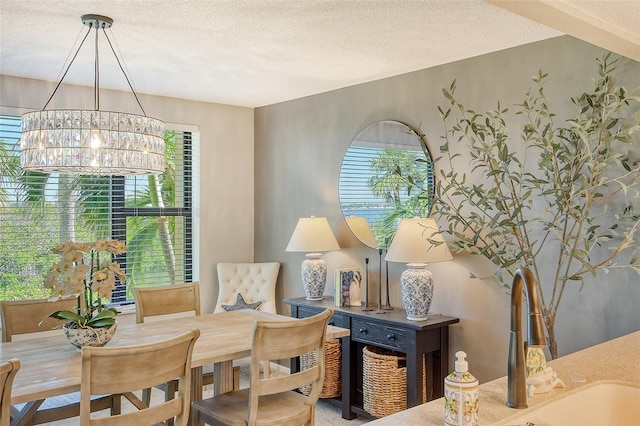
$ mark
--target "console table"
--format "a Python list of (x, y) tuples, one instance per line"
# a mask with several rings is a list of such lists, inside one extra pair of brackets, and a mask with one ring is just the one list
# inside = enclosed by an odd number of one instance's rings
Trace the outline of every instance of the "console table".
[[(327, 308), (333, 309), (334, 313), (328, 324), (350, 329), (350, 336), (342, 338), (342, 417), (346, 419), (354, 419), (358, 414), (370, 416), (363, 408), (362, 389), (362, 350), (365, 345), (373, 345), (406, 354), (407, 376), (407, 408), (415, 406), (423, 403), (423, 359), (425, 359), (427, 383), (427, 400), (435, 399), (443, 396), (443, 380), (449, 372), (449, 343), (448, 326), (459, 322), (458, 318), (432, 313), (426, 321), (408, 321), (404, 309), (396, 307), (384, 314), (377, 314), (375, 308), (371, 311), (362, 311), (360, 307), (338, 307), (334, 305), (333, 297), (325, 297), (321, 300), (311, 301), (302, 297), (283, 300), (291, 307), (291, 317), (302, 318), (314, 315)], [(291, 367), (293, 371), (299, 371), (300, 366), (299, 360), (294, 360)]]

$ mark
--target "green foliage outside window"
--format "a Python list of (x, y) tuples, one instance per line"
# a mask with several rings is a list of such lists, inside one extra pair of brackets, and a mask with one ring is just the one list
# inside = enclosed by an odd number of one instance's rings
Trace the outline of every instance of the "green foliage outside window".
[[(114, 198), (122, 197), (120, 208), (126, 210), (126, 234), (116, 238), (127, 242), (126, 265), (128, 280), (118, 301), (132, 300), (132, 287), (169, 284), (186, 281), (186, 273), (190, 274), (190, 261), (185, 254), (184, 247), (192, 241), (187, 229), (185, 215), (190, 215), (190, 210), (184, 206), (185, 186), (183, 170), (187, 168), (183, 163), (176, 165), (176, 132), (168, 130), (165, 136), (167, 171), (161, 176), (142, 176), (128, 177), (118, 183), (107, 176), (75, 176), (24, 172), (19, 166), (19, 118), (2, 116), (0, 120), (0, 244), (0, 300), (16, 300), (50, 297), (50, 291), (42, 286), (45, 273), (58, 258), (50, 249), (68, 240), (83, 242), (114, 238), (112, 217)], [(190, 161), (190, 153), (180, 157)], [(181, 181), (177, 191), (176, 177)], [(146, 210), (154, 213), (138, 214)]]

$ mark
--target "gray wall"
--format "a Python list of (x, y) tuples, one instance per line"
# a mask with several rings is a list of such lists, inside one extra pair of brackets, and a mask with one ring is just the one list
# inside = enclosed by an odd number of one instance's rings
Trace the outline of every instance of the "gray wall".
[[(566, 36), (373, 82), (256, 109), (255, 120), (255, 261), (282, 261), (278, 288), (279, 298), (304, 296), (300, 276), (300, 264), (304, 257), (304, 253), (288, 253), (284, 251), (298, 218), (311, 215), (328, 217), (343, 250), (325, 254), (329, 275), (325, 294), (330, 295), (333, 284), (332, 273), (336, 268), (359, 266), (364, 269), (364, 257), (370, 257), (370, 302), (376, 303), (378, 291), (378, 253), (361, 245), (350, 233), (341, 214), (337, 189), (342, 158), (351, 140), (369, 123), (386, 119), (398, 120), (424, 131), (433, 155), (439, 156), (440, 136), (445, 132), (437, 111), (437, 105), (446, 105), (440, 90), (457, 78), (457, 96), (466, 106), (479, 111), (495, 108), (499, 99), (504, 107), (520, 103), (526, 91), (532, 84), (530, 77), (540, 69), (551, 74), (546, 91), (553, 109), (570, 112), (569, 98), (591, 88), (591, 76), (597, 75), (596, 57), (602, 57), (604, 51), (589, 44)], [(479, 275), (492, 273), (491, 264), (477, 257), (456, 256), (453, 261), (429, 265), (437, 283), (431, 311), (459, 317), (461, 323), (451, 327), (451, 354), (461, 349), (467, 352), (471, 370), (483, 382), (506, 374), (509, 321), (509, 297), (493, 283), (468, 278), (470, 270)], [(631, 272), (596, 276), (589, 280), (582, 291), (570, 288), (561, 307), (556, 330), (560, 356), (640, 329), (640, 311), (636, 308), (640, 295), (639, 277)], [(630, 89), (640, 85), (640, 63), (622, 57), (618, 66), (622, 73), (622, 83)], [(390, 264), (391, 305), (401, 307), (399, 277), (404, 267), (398, 264)], [(514, 128), (513, 147), (518, 147), (520, 137)], [(280, 305), (279, 312), (288, 313), (287, 305)], [(640, 209), (640, 199), (631, 202)]]

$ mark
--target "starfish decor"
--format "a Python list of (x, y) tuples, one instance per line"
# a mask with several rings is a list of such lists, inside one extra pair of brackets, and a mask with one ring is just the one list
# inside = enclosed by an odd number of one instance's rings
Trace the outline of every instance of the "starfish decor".
[(247, 303), (243, 298), (242, 294), (238, 293), (237, 296), (237, 302), (233, 305), (221, 305), (225, 311), (233, 311), (243, 309), (258, 309), (262, 303), (262, 301), (258, 301), (253, 303)]

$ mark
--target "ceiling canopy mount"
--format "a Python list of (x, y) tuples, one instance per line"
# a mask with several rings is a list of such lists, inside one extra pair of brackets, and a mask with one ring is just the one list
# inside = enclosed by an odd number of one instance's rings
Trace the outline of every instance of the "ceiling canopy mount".
[(85, 25), (90, 27), (106, 29), (110, 28), (113, 24), (113, 19), (102, 15), (92, 14), (86, 14), (81, 16), (82, 21)]
[[(122, 175), (163, 174), (165, 167), (164, 122), (147, 116), (128, 76), (123, 65), (123, 60), (117, 54), (106, 30), (112, 27), (113, 19), (99, 14), (86, 14), (81, 16), (82, 23), (89, 27), (81, 42), (68, 63), (61, 78), (42, 110), (22, 114), (21, 161), (21, 168), (30, 172), (96, 175)], [(61, 109), (45, 110), (61, 84), (92, 29), (95, 29), (94, 84), (94, 109)], [(100, 109), (99, 38), (101, 32), (104, 36), (142, 112), (142, 115), (125, 112), (105, 111)]]

